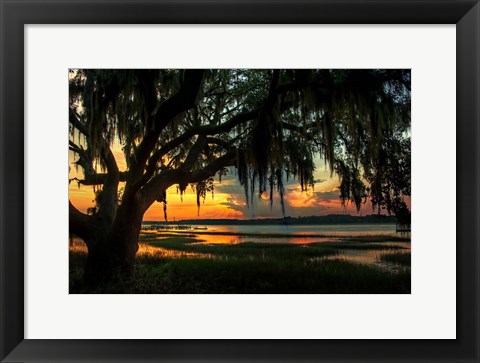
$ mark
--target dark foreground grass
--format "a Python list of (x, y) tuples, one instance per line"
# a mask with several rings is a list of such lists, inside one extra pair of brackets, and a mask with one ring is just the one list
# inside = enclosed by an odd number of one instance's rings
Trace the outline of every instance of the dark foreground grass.
[[(310, 246), (243, 243), (238, 245), (207, 245), (179, 237), (170, 237), (160, 241), (149, 241), (150, 244), (167, 251), (177, 251), (177, 253), (190, 253), (189, 257), (170, 257), (163, 255), (146, 254), (138, 256), (133, 274), (129, 279), (122, 278), (116, 279), (107, 285), (101, 285), (93, 289), (83, 286), (81, 278), (86, 256), (84, 252), (70, 250), (70, 293), (174, 293), (178, 294), (201, 293), (236, 293), (301, 293), (410, 293), (410, 267), (394, 271), (386, 271), (374, 266), (363, 265), (327, 257), (336, 255), (337, 251), (333, 246), (321, 246), (321, 244)], [(197, 258), (195, 254), (210, 256), (207, 258)]]
[(401, 265), (410, 267), (411, 265), (411, 253), (409, 252), (399, 252), (395, 253), (381, 253), (379, 257), (380, 257), (380, 260)]

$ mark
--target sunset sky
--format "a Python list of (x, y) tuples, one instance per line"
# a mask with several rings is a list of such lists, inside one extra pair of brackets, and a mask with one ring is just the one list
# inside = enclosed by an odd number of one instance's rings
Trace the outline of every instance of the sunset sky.
[[(231, 168), (229, 174), (223, 177), (221, 184), (216, 177), (214, 196), (209, 194), (201, 205), (199, 212), (196, 203), (196, 194), (189, 186), (182, 197), (177, 191), (177, 187), (173, 186), (167, 190), (167, 215), (169, 221), (188, 219), (209, 219), (232, 218), (240, 219), (263, 218), (283, 218), (278, 192), (274, 192), (273, 207), (270, 206), (269, 191), (259, 198), (257, 192), (253, 199), (254, 203), (248, 208), (243, 187), (239, 183), (234, 168)], [(285, 185), (285, 214), (292, 217), (318, 215), (337, 214), (367, 215), (373, 213), (370, 202), (363, 205), (358, 214), (354, 206), (349, 205), (345, 208), (341, 205), (338, 188), (339, 180), (337, 176), (330, 177), (330, 171), (319, 158), (316, 163), (315, 179), (316, 181), (314, 189), (302, 193), (298, 180), (291, 178)], [(69, 195), (72, 202), (80, 211), (84, 212), (93, 205), (94, 194), (92, 186), (78, 186), (77, 182), (72, 181), (69, 186)], [(164, 221), (163, 203), (155, 202), (147, 211), (144, 216), (144, 221)], [(121, 171), (126, 169), (125, 160), (122, 152), (119, 147), (114, 147), (113, 151)], [(75, 158), (70, 150), (69, 157), (71, 168), (69, 178), (82, 177), (80, 167), (77, 173), (73, 164)], [(124, 185), (120, 183), (120, 188)]]

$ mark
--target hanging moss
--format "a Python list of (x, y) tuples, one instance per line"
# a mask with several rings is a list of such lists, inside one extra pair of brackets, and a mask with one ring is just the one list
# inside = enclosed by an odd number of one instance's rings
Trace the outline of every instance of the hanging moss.
[[(238, 124), (230, 131), (213, 136), (238, 151), (236, 168), (239, 182), (243, 186), (247, 205), (253, 207), (253, 196), (269, 191), (272, 208), (275, 189), (285, 211), (283, 177), (297, 178), (303, 192), (314, 186), (315, 156), (321, 155), (330, 171), (338, 173), (341, 179), (340, 190), (342, 201), (354, 203), (358, 210), (367, 194), (374, 206), (393, 211), (399, 209), (404, 197), (410, 193), (410, 153), (410, 70), (275, 70), (223, 69), (206, 71), (194, 107), (176, 115), (162, 132), (155, 145), (156, 150), (187, 131), (197, 127), (211, 127), (226, 122), (237, 115), (259, 109), (256, 119)], [(83, 141), (94, 171), (106, 170), (101, 154), (102, 145), (121, 141), (128, 169), (135, 164), (139, 145), (145, 135), (153, 126), (152, 117), (162, 104), (179, 91), (185, 74), (184, 70), (134, 70), (77, 70), (70, 73), (70, 107), (77, 110), (81, 120), (88, 129), (88, 134)], [(181, 167), (197, 139), (193, 137), (168, 153), (155, 165), (154, 176), (160, 175), (162, 171)], [(204, 144), (197, 159), (189, 166), (192, 171), (202, 169), (225, 152), (223, 145)], [(214, 194), (207, 181), (195, 185), (198, 207), (208, 191)], [(72, 126), (69, 131), (72, 140), (81, 139)], [(187, 185), (180, 185), (178, 190), (182, 196)], [(284, 90), (277, 95), (276, 90), (285, 86)], [(220, 171), (219, 182), (225, 173)]]

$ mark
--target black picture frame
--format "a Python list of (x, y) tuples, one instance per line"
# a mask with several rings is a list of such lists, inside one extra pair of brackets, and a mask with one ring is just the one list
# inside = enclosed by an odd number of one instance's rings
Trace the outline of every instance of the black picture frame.
[[(52, 0), (48, 1), (26, 0), (0, 0), (1, 26), (1, 105), (0, 139), (1, 144), (0, 173), (0, 246), (1, 250), (0, 333), (0, 359), (5, 362), (106, 362), (225, 361), (272, 362), (277, 361), (384, 362), (479, 362), (479, 206), (480, 76), (480, 5), (478, 0), (426, 0), (391, 1), (385, 0), (326, 0), (222, 1), (208, 0), (126, 1)], [(456, 180), (457, 221), (457, 339), (449, 340), (161, 340), (24, 340), (24, 166), (24, 71), (24, 25), (29, 24), (71, 24), (133, 24), (180, 23), (311, 24), (456, 24), (457, 59)]]

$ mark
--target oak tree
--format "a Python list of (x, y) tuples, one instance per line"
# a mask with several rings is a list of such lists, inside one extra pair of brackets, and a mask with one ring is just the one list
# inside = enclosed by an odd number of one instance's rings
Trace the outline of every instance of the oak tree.
[[(389, 213), (410, 214), (403, 199), (410, 194), (410, 70), (376, 70), (282, 69), (264, 70), (240, 69), (196, 70), (163, 69), (159, 70), (139, 69), (118, 70), (72, 69), (69, 74), (69, 120), (70, 130), (69, 149), (75, 154), (75, 165), (81, 169), (83, 177), (69, 181), (96, 187), (96, 205), (85, 215), (70, 202), (70, 231), (84, 240), (89, 250), (84, 279), (93, 284), (110, 277), (117, 271), (128, 273), (133, 267), (143, 215), (154, 202), (163, 203), (166, 211), (166, 189), (175, 184), (181, 193), (191, 184), (197, 193), (197, 203), (215, 186), (213, 177), (224, 175), (229, 168), (234, 168), (245, 191), (247, 202), (257, 193), (269, 193), (272, 201), (276, 189), (283, 206), (284, 180), (291, 177), (297, 178), (303, 190), (314, 186), (314, 156), (320, 154), (332, 172), (340, 176), (339, 197), (345, 203), (353, 203), (359, 210), (368, 198), (377, 210), (386, 209)], [(127, 171), (120, 171), (111, 148), (114, 143), (121, 145), (127, 165)]]

